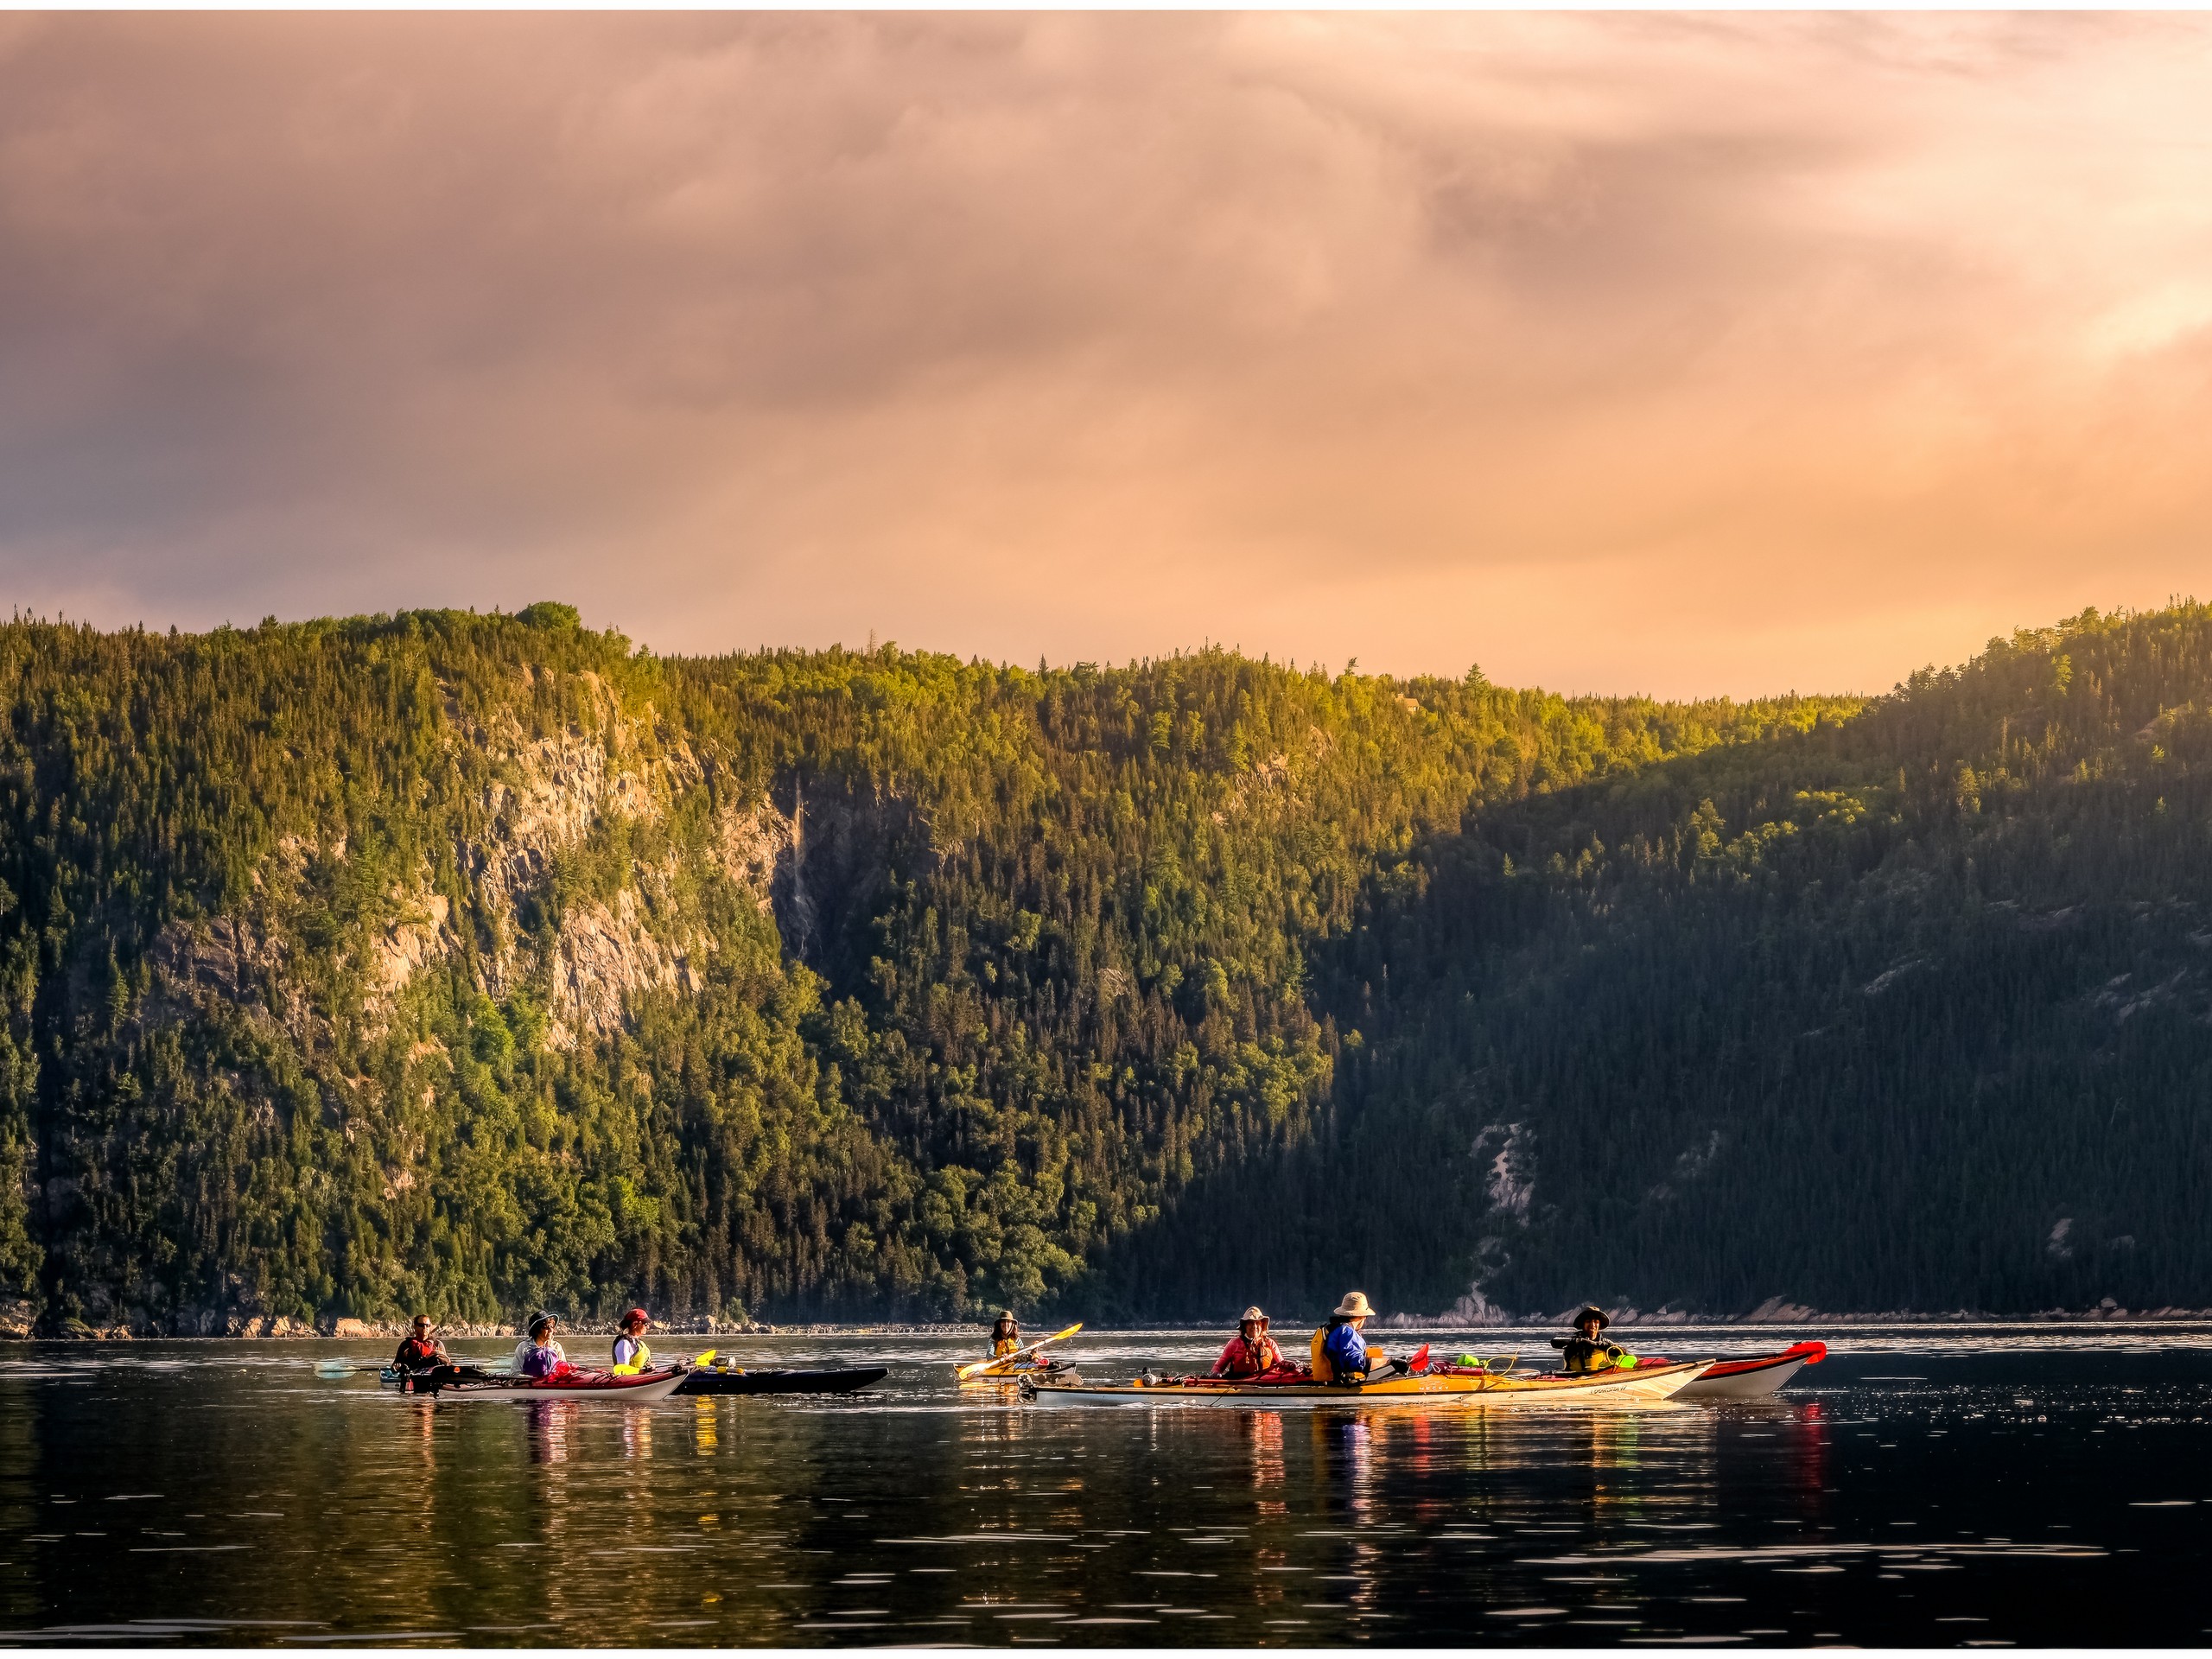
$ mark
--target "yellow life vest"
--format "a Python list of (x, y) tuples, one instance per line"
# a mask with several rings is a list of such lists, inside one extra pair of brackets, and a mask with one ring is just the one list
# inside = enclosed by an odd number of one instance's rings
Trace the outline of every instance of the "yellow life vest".
[(1313, 1332), (1310, 1344), (1311, 1367), (1314, 1380), (1318, 1382), (1328, 1382), (1336, 1380), (1333, 1363), (1325, 1352), (1325, 1344), (1330, 1328), (1325, 1325)]
[(650, 1369), (650, 1350), (641, 1338), (633, 1339), (635, 1345), (631, 1360), (626, 1363), (615, 1363), (610, 1368), (613, 1375), (638, 1375)]
[(1023, 1345), (1017, 1335), (1016, 1337), (1001, 1338), (995, 1342), (992, 1351), (994, 1357), (1001, 1357), (1019, 1351)]

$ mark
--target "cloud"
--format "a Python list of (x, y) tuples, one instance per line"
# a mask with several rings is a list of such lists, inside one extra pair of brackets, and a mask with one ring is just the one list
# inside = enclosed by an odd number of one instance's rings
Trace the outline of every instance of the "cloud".
[(2212, 28), (2190, 16), (1467, 15), (513, 16), (20, 16), (0, 26), (0, 567), (17, 602), (156, 623), (563, 595), (670, 651), (882, 636), (995, 657), (1120, 658), (1211, 638), (1287, 655), (1614, 690), (1866, 687), (2083, 604), (2154, 603), (2196, 584), (2212, 524), (2211, 197), (2202, 188)]

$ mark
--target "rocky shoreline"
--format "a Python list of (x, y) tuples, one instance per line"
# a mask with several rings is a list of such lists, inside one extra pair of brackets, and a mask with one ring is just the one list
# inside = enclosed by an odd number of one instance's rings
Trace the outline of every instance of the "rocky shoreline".
[[(1650, 1314), (1629, 1307), (1614, 1314), (1615, 1329), (1686, 1326), (1951, 1325), (2137, 1323), (2212, 1323), (2212, 1310), (2170, 1307), (2139, 1311), (2114, 1306), (2003, 1315), (1973, 1311), (1835, 1313), (1787, 1305), (1733, 1317), (1694, 1315), (1670, 1309)], [(130, 1341), (139, 1340), (396, 1340), (408, 1333), (405, 1323), (331, 1317), (311, 1321), (281, 1316), (232, 1318), (222, 1328), (188, 1332), (136, 1331), (123, 1325), (99, 1327), (76, 1321), (56, 1333), (37, 1334), (29, 1319), (0, 1315), (0, 1340)], [(894, 1337), (975, 1337), (988, 1331), (988, 1324), (903, 1322), (771, 1324), (753, 1321), (735, 1324), (697, 1318), (655, 1322), (655, 1336), (719, 1338), (753, 1336)], [(1395, 1313), (1376, 1321), (1377, 1327), (1397, 1330), (1473, 1330), (1562, 1325), (1573, 1310), (1559, 1313), (1471, 1319), (1453, 1313), (1435, 1316)], [(461, 1322), (440, 1325), (438, 1335), (456, 1339), (514, 1338), (521, 1333), (514, 1324)], [(1222, 1327), (1221, 1320), (1152, 1321), (1128, 1326), (1091, 1325), (1096, 1333), (1116, 1330), (1213, 1332)], [(617, 1330), (611, 1322), (563, 1322), (563, 1335), (612, 1337)]]

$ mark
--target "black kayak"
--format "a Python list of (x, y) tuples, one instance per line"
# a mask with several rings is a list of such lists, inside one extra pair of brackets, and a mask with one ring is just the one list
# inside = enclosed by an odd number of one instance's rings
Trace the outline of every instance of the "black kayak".
[(724, 1395), (846, 1393), (865, 1389), (885, 1377), (887, 1367), (852, 1367), (814, 1370), (737, 1370), (701, 1369), (690, 1371), (676, 1392), (679, 1395)]

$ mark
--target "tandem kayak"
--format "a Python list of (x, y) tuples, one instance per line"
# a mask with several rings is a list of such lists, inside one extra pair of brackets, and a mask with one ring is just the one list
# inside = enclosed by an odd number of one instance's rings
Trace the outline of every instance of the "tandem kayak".
[(676, 1392), (683, 1395), (848, 1393), (863, 1389), (881, 1380), (888, 1372), (885, 1366), (798, 1370), (741, 1370), (698, 1369), (688, 1372)]
[(583, 1398), (619, 1399), (629, 1403), (653, 1403), (674, 1395), (690, 1373), (679, 1369), (620, 1376), (601, 1370), (577, 1370), (558, 1377), (537, 1379), (481, 1374), (454, 1376), (442, 1371), (405, 1373), (387, 1366), (380, 1374), (380, 1382), (405, 1393), (431, 1395), (440, 1398), (497, 1399), (516, 1401)]
[(1401, 1375), (1360, 1384), (1318, 1383), (1309, 1381), (1258, 1382), (1197, 1377), (1122, 1383), (1091, 1383), (1073, 1374), (1024, 1385), (1022, 1397), (1031, 1405), (1056, 1407), (1185, 1406), (1253, 1409), (1395, 1408), (1456, 1405), (1541, 1406), (1607, 1403), (1655, 1403), (1667, 1400), (1706, 1373), (1715, 1363), (1710, 1360), (1580, 1375), (1519, 1374), (1451, 1367)]
[(1676, 1398), (1688, 1402), (1755, 1399), (1772, 1395), (1805, 1365), (1820, 1363), (1827, 1353), (1824, 1342), (1803, 1341), (1782, 1352), (1738, 1360), (1722, 1360), (1678, 1392)]

